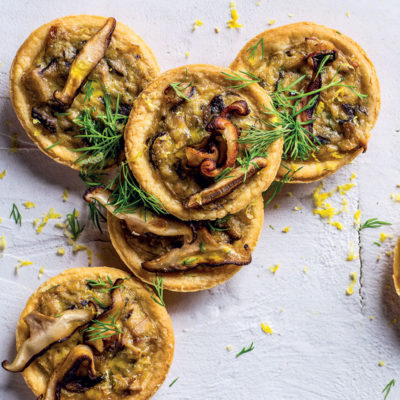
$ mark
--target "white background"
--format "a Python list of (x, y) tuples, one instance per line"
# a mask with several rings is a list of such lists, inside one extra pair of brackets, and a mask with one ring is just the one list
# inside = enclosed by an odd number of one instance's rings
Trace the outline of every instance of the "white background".
[[(392, 257), (384, 254), (393, 248), (396, 239), (387, 239), (380, 248), (373, 244), (382, 232), (397, 235), (400, 231), (400, 204), (389, 198), (392, 192), (398, 193), (400, 150), (399, 74), (400, 68), (400, 5), (398, 0), (346, 1), (259, 1), (236, 1), (243, 29), (237, 30), (225, 29), (230, 13), (228, 0), (190, 1), (125, 0), (11, 1), (1, 0), (0, 29), (0, 171), (7, 168), (7, 175), (0, 183), (0, 235), (6, 235), (7, 248), (0, 262), (0, 359), (11, 359), (15, 353), (14, 331), (18, 317), (28, 297), (44, 279), (57, 274), (67, 267), (88, 265), (85, 252), (75, 255), (53, 220), (37, 236), (31, 222), (52, 207), (64, 215), (74, 208), (81, 210), (83, 219), (87, 219), (86, 208), (81, 197), (84, 187), (74, 171), (53, 162), (36, 149), (16, 121), (8, 96), (8, 71), (17, 49), (33, 29), (56, 17), (82, 13), (112, 16), (129, 25), (151, 46), (163, 70), (187, 63), (206, 63), (228, 66), (242, 46), (253, 36), (269, 28), (268, 21), (276, 18), (276, 26), (298, 21), (312, 21), (332, 27), (351, 37), (361, 44), (376, 65), (382, 93), (382, 109), (367, 151), (353, 163), (326, 180), (326, 188), (330, 189), (349, 181), (351, 174), (356, 172), (355, 187), (348, 192), (348, 212), (336, 217), (346, 226), (341, 232), (312, 213), (312, 193), (317, 184), (289, 186), (279, 197), (280, 208), (267, 207), (264, 228), (251, 265), (245, 267), (229, 282), (212, 290), (193, 294), (166, 294), (166, 303), (175, 327), (176, 349), (172, 370), (155, 399), (266, 399), (270, 400), (295, 399), (383, 399), (382, 389), (393, 377), (399, 380), (387, 399), (400, 399), (400, 326), (395, 319), (399, 315), (400, 301), (394, 294), (392, 279)], [(90, 228), (85, 230), (79, 242), (88, 244), (95, 254), (95, 265), (119, 266), (120, 262), (113, 252), (107, 238)], [(29, 400), (34, 398), (20, 376), (0, 371), (0, 398), (8, 400)], [(392, 226), (358, 232), (353, 223), (353, 214), (358, 207), (363, 211), (362, 221), (373, 216), (392, 222)], [(9, 216), (13, 201), (19, 206), (23, 219), (21, 229)], [(352, 270), (358, 273), (358, 280), (352, 297), (345, 294)], [(21, 150), (10, 155), (10, 136), (18, 133)], [(19, 259), (34, 261), (33, 266), (23, 267), (17, 276), (14, 268)], [(358, 260), (346, 261), (350, 242), (354, 242)], [(253, 341), (256, 349), (236, 359), (235, 354)], [(275, 332), (268, 336), (260, 330), (260, 322), (268, 323)], [(61, 196), (65, 186), (70, 189), (70, 198), (63, 204)], [(22, 201), (35, 201), (36, 208), (25, 210)], [(205, 24), (192, 33), (192, 25), (197, 18)], [(56, 255), (58, 245), (66, 248), (66, 256)], [(281, 264), (275, 275), (268, 268), (276, 264)], [(38, 280), (38, 271), (44, 265), (44, 276)], [(281, 232), (286, 225), (292, 228), (287, 234)], [(178, 380), (171, 388), (167, 387), (177, 376)], [(222, 28), (219, 34), (214, 33), (215, 26)], [(301, 211), (292, 211), (295, 206), (303, 207)], [(293, 197), (285, 195), (288, 190), (293, 191)]]

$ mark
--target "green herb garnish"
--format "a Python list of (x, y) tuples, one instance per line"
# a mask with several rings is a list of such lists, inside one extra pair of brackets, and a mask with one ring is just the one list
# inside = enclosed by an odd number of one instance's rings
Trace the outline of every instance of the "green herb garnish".
[(151, 298), (158, 304), (164, 307), (165, 307), (165, 304), (163, 298), (163, 289), (164, 291), (163, 284), (163, 278), (158, 276), (156, 276), (156, 277), (153, 281), (153, 285), (157, 295), (157, 297), (155, 297), (155, 295), (154, 291), (150, 288), (148, 289), (152, 292)]
[(102, 212), (102, 208), (104, 208), (101, 203), (96, 200), (97, 199), (92, 199), (89, 205), (90, 214), (90, 218), (95, 228), (96, 228), (102, 233), (101, 225), (100, 221), (106, 222), (106, 218)]
[(395, 384), (395, 380), (393, 378), (385, 387), (382, 391), (382, 393), (385, 393), (384, 400), (386, 400), (389, 394), (391, 389)]
[(360, 230), (367, 228), (377, 228), (386, 225), (392, 225), (391, 223), (383, 221), (378, 220), (378, 218), (370, 218), (361, 225), (359, 229)]
[(116, 321), (118, 314), (109, 317), (109, 322), (103, 322), (98, 320), (94, 320), (90, 321), (96, 326), (90, 326), (83, 331), (90, 333), (88, 335), (89, 341), (93, 341), (106, 338), (111, 337), (117, 334), (122, 334), (121, 329), (117, 326)]
[(261, 80), (259, 77), (252, 73), (247, 71), (242, 71), (238, 71), (246, 76), (246, 77), (243, 76), (236, 72), (232, 72), (232, 74), (224, 73), (226, 72), (220, 72), (226, 77), (224, 78), (231, 81), (242, 82), (244, 83), (239, 83), (234, 85), (228, 86), (228, 88), (237, 89), (239, 90), (248, 86), (255, 83), (259, 83)]
[(379, 247), (381, 247), (381, 243), (380, 243), (376, 241), (372, 243), (376, 245)]
[(58, 141), (46, 148), (45, 147), (45, 151), (47, 151), (53, 148), (59, 144), (60, 144), (62, 140), (60, 140)]
[(213, 231), (224, 231), (228, 229), (223, 227), (222, 227), (227, 221), (230, 217), (230, 214), (225, 215), (227, 216), (221, 218), (217, 218), (216, 220), (211, 221), (207, 221), (207, 225), (210, 230)]
[(176, 378), (170, 383), (169, 387), (172, 387), (176, 382), (179, 378), (178, 376), (177, 378)]
[(19, 210), (15, 203), (13, 203), (12, 210), (10, 214), (10, 218), (12, 216), (16, 224), (19, 224), (21, 227), (22, 222), (22, 218)]
[(83, 89), (83, 91), (85, 94), (85, 96), (83, 100), (83, 105), (86, 101), (90, 101), (92, 95), (94, 91), (94, 88), (92, 88), (92, 80), (89, 80), (85, 85)]
[(243, 347), (241, 351), (240, 352), (236, 354), (236, 358), (237, 358), (243, 354), (244, 354), (253, 350), (254, 350), (254, 346), (252, 341), (250, 345), (248, 348)]
[[(110, 291), (119, 287), (123, 287), (125, 286), (121, 284), (119, 285), (114, 285), (110, 277), (107, 274), (107, 282), (100, 278), (97, 280), (93, 280), (87, 279), (86, 281), (88, 285), (92, 288), (97, 288), (95, 289), (102, 288), (98, 291), (103, 292), (110, 292)], [(124, 279), (128, 279), (130, 278), (126, 278)], [(111, 287), (106, 287), (109, 286)]]
[(189, 258), (191, 257), (188, 258), (184, 260), (183, 259), (182, 265), (186, 265), (184, 266), (192, 264), (199, 258), (193, 257)]
[(264, 59), (264, 38), (262, 37), (263, 38), (259, 39), (255, 45), (251, 46), (246, 50), (251, 53), (249, 55), (247, 59), (247, 60), (254, 59), (256, 55), (258, 47), (259, 46), (261, 46), (261, 61), (265, 60)]
[(74, 208), (73, 212), (66, 215), (66, 219), (70, 229), (73, 238), (75, 241), (84, 229), (86, 225), (80, 225), (77, 214), (78, 214), (75, 208)]
[(185, 90), (193, 85), (193, 82), (189, 82), (185, 87), (185, 83), (187, 82), (188, 75), (188, 71), (186, 67), (185, 79), (181, 82), (175, 83), (177, 82), (171, 83), (170, 82), (170, 87), (174, 90), (178, 97), (180, 97), (186, 100), (187, 101), (191, 101), (188, 97), (187, 98), (183, 92)]
[(233, 175), (229, 175), (232, 170), (232, 168), (228, 167), (227, 166), (224, 170), (215, 177), (214, 178), (214, 182), (219, 182), (220, 180), (229, 178), (233, 177)]
[(205, 252), (205, 250), (203, 242), (200, 242), (199, 248), (200, 246), (200, 251), (203, 255)]
[(102, 308), (105, 309), (106, 307), (100, 300), (93, 296), (93, 300)]

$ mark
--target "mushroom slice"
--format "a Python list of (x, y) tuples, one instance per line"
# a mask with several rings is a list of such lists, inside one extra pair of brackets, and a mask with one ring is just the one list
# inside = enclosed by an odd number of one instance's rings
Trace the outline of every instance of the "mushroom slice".
[(90, 73), (104, 56), (109, 45), (116, 25), (116, 20), (113, 18), (108, 18), (104, 26), (94, 35), (88, 40), (72, 63), (66, 83), (62, 91), (55, 90), (54, 94), (54, 98), (58, 104), (67, 109), (72, 103), (79, 89)]
[(85, 343), (91, 346), (101, 353), (106, 349), (114, 349), (118, 348), (122, 340), (122, 334), (117, 331), (115, 323), (121, 318), (121, 315), (125, 305), (125, 302), (123, 294), (123, 285), (124, 279), (121, 278), (114, 281), (113, 288), (110, 293), (111, 295), (111, 304), (100, 316), (95, 319), (85, 331), (84, 338)]
[(184, 103), (187, 99), (189, 99), (195, 95), (196, 91), (196, 87), (190, 84), (189, 84), (183, 89), (181, 89), (182, 95), (186, 97), (184, 97), (178, 96), (178, 95), (172, 86), (170, 84), (164, 91), (165, 99), (166, 103), (171, 103), (172, 105), (173, 106), (169, 109), (173, 112), (177, 109), (177, 107)]
[(187, 165), (190, 167), (199, 167), (202, 163), (203, 161), (208, 159), (217, 162), (217, 161), (219, 157), (219, 152), (218, 148), (214, 145), (211, 145), (210, 149), (209, 151), (201, 150), (196, 149), (192, 147), (186, 147), (185, 150), (186, 155), (187, 159)]
[(246, 180), (251, 177), (260, 169), (264, 168), (267, 164), (267, 160), (262, 157), (257, 157), (250, 161), (248, 168), (245, 169), (238, 167), (232, 170), (229, 174), (229, 178), (223, 179), (201, 191), (190, 196), (185, 200), (184, 205), (187, 208), (193, 208), (203, 206), (229, 194)]
[(101, 376), (96, 377), (96, 373), (93, 354), (89, 346), (80, 344), (75, 347), (69, 352), (67, 356), (55, 369), (50, 377), (47, 387), (46, 392), (39, 397), (38, 400), (59, 400), (61, 397), (61, 389), (63, 388), (70, 392), (83, 392), (91, 388), (101, 382), (104, 378)]
[(152, 272), (161, 272), (186, 271), (201, 265), (208, 266), (220, 266), (232, 264), (235, 265), (243, 265), (251, 263), (251, 253), (247, 245), (245, 245), (243, 251), (239, 251), (231, 245), (226, 243), (218, 243), (210, 234), (205, 227), (198, 229), (196, 240), (191, 244), (184, 244), (181, 248), (177, 248), (158, 258), (148, 261), (142, 263), (143, 269)]
[(129, 213), (115, 213), (116, 207), (109, 204), (110, 197), (111, 193), (110, 190), (97, 186), (86, 191), (83, 198), (89, 203), (96, 200), (106, 208), (111, 213), (116, 217), (125, 221), (131, 233), (138, 236), (147, 233), (151, 233), (160, 236), (183, 236), (185, 240), (189, 242), (193, 241), (193, 231), (190, 226), (178, 221), (148, 213), (147, 213), (141, 208)]
[(79, 309), (66, 311), (58, 318), (47, 316), (36, 311), (30, 313), (24, 319), (29, 328), (30, 336), (21, 346), (14, 361), (10, 364), (6, 359), (2, 364), (3, 368), (11, 372), (21, 372), (26, 368), (38, 357), (45, 353), (53, 344), (60, 343), (66, 340), (80, 327), (86, 324), (93, 318), (95, 311), (93, 307), (89, 309)]
[(219, 116), (225, 118), (230, 118), (232, 115), (237, 116), (245, 116), (249, 114), (250, 110), (245, 100), (238, 100), (226, 107), (222, 110)]
[(56, 133), (57, 128), (56, 127), (56, 119), (48, 115), (45, 110), (38, 108), (33, 107), (31, 113), (32, 118), (36, 119), (42, 124), (45, 129), (52, 133)]
[(215, 177), (221, 173), (225, 168), (234, 166), (238, 153), (239, 146), (237, 141), (238, 137), (238, 132), (236, 126), (228, 119), (220, 116), (217, 117), (207, 125), (206, 130), (211, 132), (215, 134), (220, 133), (225, 141), (226, 143), (226, 156), (225, 163), (221, 167), (217, 168), (216, 160), (208, 159), (203, 161), (200, 167), (201, 173), (209, 177)]

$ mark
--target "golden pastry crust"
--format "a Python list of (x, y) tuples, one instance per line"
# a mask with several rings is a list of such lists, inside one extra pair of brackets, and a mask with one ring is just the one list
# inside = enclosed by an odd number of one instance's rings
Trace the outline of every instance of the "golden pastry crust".
[[(268, 30), (258, 35), (249, 41), (239, 53), (230, 67), (236, 71), (247, 70), (256, 74), (257, 66), (252, 57), (249, 61), (249, 48), (257, 44), (259, 40), (264, 39), (264, 60), (274, 56), (277, 58), (282, 57), (283, 52), (287, 52), (296, 47), (307, 38), (315, 38), (336, 49), (341, 57), (349, 61), (353, 65), (341, 66), (347, 68), (357, 69), (357, 86), (360, 93), (368, 95), (366, 106), (368, 113), (362, 124), (362, 133), (365, 149), (371, 131), (374, 126), (378, 116), (380, 107), (380, 92), (379, 83), (374, 66), (363, 49), (350, 38), (335, 30), (309, 22), (300, 22)], [(317, 160), (311, 156), (307, 161), (295, 160), (285, 160), (285, 164), (294, 170), (301, 168), (293, 177), (290, 183), (305, 183), (319, 180), (332, 174), (344, 165), (349, 163), (364, 149), (360, 147), (347, 151), (340, 152), (339, 157), (333, 152), (336, 157), (328, 157), (323, 160)], [(280, 167), (277, 177), (281, 177), (286, 173), (287, 169)], [(270, 95), (275, 89), (270, 90), (271, 85), (266, 84), (265, 89)], [(278, 69), (272, 72), (279, 74)]]
[[(168, 290), (180, 292), (189, 292), (203, 290), (211, 288), (224, 282), (229, 279), (243, 267), (238, 266), (229, 265), (218, 267), (200, 267), (188, 272), (178, 272), (158, 273), (158, 275), (163, 277), (164, 288)], [(141, 280), (152, 285), (155, 274), (147, 271), (142, 268), (141, 263), (144, 261), (126, 240), (120, 220), (108, 212), (108, 229), (113, 246), (121, 258), (130, 270)], [(251, 215), (251, 219), (240, 240), (234, 243), (235, 248), (242, 248), (246, 242), (252, 251), (254, 250), (263, 226), (264, 214), (263, 199), (260, 195), (247, 210), (243, 210)]]
[[(159, 388), (167, 376), (172, 361), (174, 349), (174, 337), (172, 324), (166, 309), (154, 302), (147, 288), (133, 277), (124, 281), (124, 285), (135, 292), (137, 301), (156, 326), (159, 334), (159, 339), (162, 343), (162, 349), (153, 354), (151, 378), (147, 380), (147, 385), (142, 391), (136, 394), (128, 395), (123, 398), (134, 400), (145, 400), (150, 398)], [(56, 285), (61, 285), (80, 280), (84, 282), (88, 279), (92, 279), (96, 280), (100, 277), (109, 276), (113, 282), (120, 278), (128, 278), (129, 274), (118, 269), (106, 267), (85, 267), (81, 268), (75, 268), (66, 270), (62, 273), (46, 281), (32, 294), (27, 303), (25, 308), (22, 312), (17, 326), (16, 335), (16, 345), (18, 350), (22, 344), (29, 336), (29, 330), (23, 318), (34, 310), (37, 310), (42, 293)], [(47, 386), (47, 379), (42, 370), (35, 360), (23, 373), (24, 379), (33, 392), (37, 396), (44, 392)]]
[[(185, 196), (193, 196), (201, 190), (190, 174), (183, 184), (179, 171), (175, 171), (171, 161), (167, 159), (156, 166), (150, 156), (161, 125), (166, 120), (167, 129), (166, 136), (173, 147), (169, 153), (166, 148), (161, 147), (160, 156), (174, 157), (181, 163), (186, 163), (185, 156), (178, 156), (179, 152), (206, 139), (207, 122), (204, 122), (204, 110), (217, 95), (229, 96), (229, 104), (240, 99), (246, 101), (250, 111), (249, 117), (235, 117), (234, 125), (242, 124), (246, 127), (252, 122), (267, 117), (262, 113), (264, 104), (269, 105), (270, 98), (255, 83), (240, 90), (229, 88), (234, 84), (221, 73), (232, 73), (229, 69), (208, 65), (191, 65), (180, 67), (163, 73), (145, 89), (137, 99), (125, 129), (125, 152), (129, 166), (142, 188), (159, 199), (169, 213), (183, 220), (211, 220), (224, 217), (228, 213), (234, 214), (245, 207), (256, 197), (268, 188), (275, 177), (279, 165), (282, 148), (282, 139), (280, 138), (271, 144), (268, 148), (265, 168), (260, 169), (256, 174), (228, 194), (208, 204), (191, 208), (185, 206)], [(177, 133), (179, 129), (171, 129), (167, 123), (172, 109), (167, 109), (165, 93), (172, 82), (192, 82), (196, 89), (195, 93), (190, 102), (186, 101), (175, 115), (186, 123), (182, 129), (185, 133)], [(194, 135), (200, 131), (200, 140)], [(170, 185), (169, 178), (168, 173), (172, 176)], [(184, 143), (178, 143), (181, 139)], [(152, 143), (149, 150), (149, 142)]]
[(398, 295), (400, 296), (400, 237), (399, 237), (396, 244), (394, 252), (393, 271), (393, 279), (395, 288)]
[[(93, 34), (103, 27), (106, 21), (106, 17), (86, 15), (70, 16), (57, 19), (43, 25), (34, 31), (26, 40), (19, 49), (13, 62), (10, 73), (10, 96), (14, 109), (21, 124), (28, 135), (37, 145), (42, 152), (58, 162), (75, 169), (81, 169), (76, 162), (81, 154), (70, 150), (71, 146), (59, 144), (46, 151), (52, 145), (57, 142), (58, 131), (52, 135), (39, 124), (35, 122), (31, 115), (32, 109), (32, 100), (24, 84), (24, 76), (34, 65), (35, 61), (44, 51), (47, 38), (52, 27), (56, 26), (69, 31), (74, 32), (78, 29), (89, 31)], [(111, 40), (110, 47), (133, 54), (139, 53), (143, 62), (146, 77), (143, 82), (143, 87), (159, 74), (159, 66), (153, 53), (147, 45), (132, 29), (117, 21)]]

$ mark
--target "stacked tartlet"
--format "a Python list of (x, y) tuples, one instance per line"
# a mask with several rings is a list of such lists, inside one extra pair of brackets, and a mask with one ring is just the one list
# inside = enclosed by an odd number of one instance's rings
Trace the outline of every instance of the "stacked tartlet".
[[(373, 65), (360, 47), (339, 32), (310, 23), (299, 23), (267, 31), (252, 39), (237, 56), (230, 69), (209, 65), (187, 65), (159, 74), (158, 65), (150, 49), (134, 32), (111, 17), (75, 16), (55, 20), (33, 32), (18, 52), (12, 67), (10, 92), (14, 107), (24, 129), (41, 150), (55, 160), (78, 170), (89, 188), (84, 195), (96, 224), (103, 207), (107, 210), (108, 229), (113, 247), (137, 279), (158, 288), (181, 292), (203, 290), (225, 282), (243, 266), (249, 264), (263, 225), (263, 193), (276, 193), (285, 182), (311, 182), (329, 175), (364, 151), (379, 111), (379, 85)], [(69, 270), (42, 285), (29, 301), (17, 327), (17, 359), (12, 363), (3, 362), (3, 366), (10, 371), (22, 371), (29, 386), (43, 399), (66, 398), (89, 399), (101, 392), (107, 398), (148, 399), (164, 380), (172, 358), (173, 348), (172, 328), (162, 300), (149, 294), (142, 283), (120, 271), (104, 267)]]

